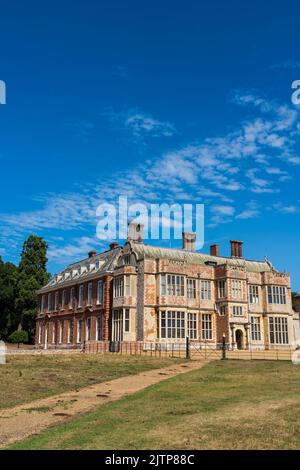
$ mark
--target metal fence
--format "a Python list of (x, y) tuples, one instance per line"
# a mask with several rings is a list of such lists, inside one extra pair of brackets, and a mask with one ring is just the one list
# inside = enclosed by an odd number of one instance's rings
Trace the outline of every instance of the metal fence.
[(134, 355), (154, 357), (164, 357), (185, 358), (195, 360), (212, 360), (229, 359), (252, 360), (287, 360), (291, 361), (295, 352), (295, 348), (289, 347), (264, 350), (258, 350), (250, 345), (248, 349), (242, 350), (235, 349), (235, 350), (230, 349), (230, 345), (222, 343), (214, 344), (205, 341), (197, 342), (192, 342), (187, 339), (186, 342), (166, 342), (162, 343), (146, 342), (124, 342), (96, 341), (86, 342), (83, 347), (83, 352), (90, 353), (98, 353), (103, 354), (110, 353), (122, 355)]

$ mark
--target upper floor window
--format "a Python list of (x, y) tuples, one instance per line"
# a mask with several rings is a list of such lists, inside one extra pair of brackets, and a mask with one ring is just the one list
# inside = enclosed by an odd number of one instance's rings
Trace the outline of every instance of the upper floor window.
[(51, 309), (51, 293), (49, 293), (48, 296), (48, 303), (47, 307), (48, 313)]
[(63, 290), (62, 293), (62, 305), (61, 307), (63, 311), (65, 307), (66, 297), (66, 290)]
[(271, 304), (286, 304), (286, 289), (285, 287), (277, 286), (268, 286), (268, 303)]
[(184, 296), (184, 276), (176, 275), (167, 275), (167, 294), (169, 295)]
[(161, 288), (160, 286), (160, 294), (162, 295), (166, 295), (166, 276), (165, 274), (161, 274), (160, 279), (161, 283), (160, 284)]
[(234, 306), (232, 307), (233, 315), (236, 316), (243, 316), (243, 310), (242, 306)]
[(93, 284), (94, 283), (90, 282), (88, 284), (88, 305), (92, 305), (93, 295)]
[(233, 298), (239, 299), (242, 298), (242, 281), (238, 280), (233, 280), (232, 283), (232, 292)]
[(123, 264), (126, 265), (130, 265), (131, 263), (131, 255), (129, 254), (125, 254), (123, 257)]
[(255, 285), (249, 285), (249, 303), (252, 304), (259, 304), (259, 287)]
[(78, 306), (78, 307), (82, 307), (83, 303), (83, 299), (84, 287), (83, 285), (80, 285), (79, 288)]
[(42, 313), (43, 312), (45, 308), (45, 295), (42, 295), (41, 300), (41, 305), (40, 309)]
[(187, 297), (191, 299), (195, 299), (196, 297), (196, 281), (197, 280), (188, 278), (187, 281)]
[(72, 308), (73, 308), (75, 296), (75, 289), (73, 286), (70, 290), (70, 303), (69, 307)]
[(57, 311), (58, 309), (58, 297), (59, 293), (57, 292), (55, 292), (54, 305), (54, 311)]
[(128, 296), (129, 296), (131, 291), (130, 286), (130, 275), (126, 275), (125, 278), (125, 295)]
[(221, 316), (225, 316), (226, 314), (226, 306), (221, 306), (219, 309), (219, 315)]
[(103, 296), (103, 282), (102, 280), (98, 280), (97, 287), (97, 304), (102, 304)]
[(224, 280), (220, 280), (218, 283), (218, 297), (221, 298), (225, 298), (226, 296), (226, 281)]
[(115, 298), (124, 296), (124, 277), (122, 276), (117, 276), (114, 280), (114, 296)]
[(201, 280), (201, 284), (200, 295), (201, 300), (211, 300), (211, 281), (205, 280)]

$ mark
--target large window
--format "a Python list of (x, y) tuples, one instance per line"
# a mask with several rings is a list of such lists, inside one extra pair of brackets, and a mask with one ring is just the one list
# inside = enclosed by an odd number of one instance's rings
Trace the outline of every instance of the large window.
[(46, 323), (45, 332), (45, 344), (48, 344), (49, 342), (49, 322)]
[(268, 303), (271, 304), (286, 304), (286, 288), (281, 286), (268, 286)]
[(92, 305), (93, 297), (93, 284), (94, 283), (90, 282), (88, 284), (88, 305), (90, 306)]
[(97, 304), (102, 304), (103, 296), (103, 282), (102, 280), (98, 280), (97, 287)]
[(55, 312), (58, 311), (58, 307), (59, 293), (57, 292), (55, 292), (54, 303), (54, 310)]
[(180, 296), (184, 296), (184, 276), (176, 275), (167, 275), (167, 294), (169, 295)]
[(233, 280), (232, 283), (232, 292), (233, 298), (237, 299), (241, 299), (242, 297), (242, 281), (238, 280)]
[(72, 343), (73, 341), (73, 321), (71, 318), (68, 322), (68, 337), (67, 339), (68, 343)]
[(160, 281), (160, 294), (162, 295), (166, 295), (166, 276), (165, 274), (161, 274), (160, 279), (161, 283)]
[(130, 275), (126, 275), (125, 278), (125, 294), (126, 296), (130, 296)]
[(90, 341), (91, 339), (91, 320), (90, 316), (87, 320), (86, 333), (86, 337), (87, 341)]
[(213, 336), (212, 325), (212, 315), (210, 314), (202, 314), (202, 339), (205, 340), (211, 340)]
[(62, 293), (62, 303), (61, 307), (63, 311), (65, 309), (66, 297), (66, 290), (63, 290)]
[(43, 323), (41, 322), (39, 322), (38, 338), (38, 340), (39, 345), (42, 341), (42, 335)]
[(252, 304), (259, 304), (259, 287), (255, 285), (249, 285), (249, 303)]
[(51, 310), (51, 293), (49, 293), (48, 296), (48, 302), (47, 309), (49, 313)]
[(160, 312), (160, 338), (165, 339), (185, 339), (185, 316), (184, 312), (172, 311), (165, 312)]
[(62, 343), (63, 343), (64, 337), (64, 320), (61, 320), (60, 323), (60, 331), (59, 342)]
[(82, 340), (82, 330), (83, 320), (79, 319), (81, 320), (78, 320), (77, 329), (77, 341), (79, 344)]
[(45, 295), (42, 295), (41, 300), (41, 309), (40, 307), (41, 312), (43, 312), (45, 308)]
[(201, 284), (200, 295), (201, 300), (210, 300), (211, 298), (211, 281), (205, 280), (201, 280)]
[(116, 298), (125, 296), (124, 295), (124, 277), (122, 276), (117, 276), (114, 281), (114, 297)]
[(243, 307), (241, 306), (233, 306), (232, 309), (233, 315), (236, 316), (243, 316)]
[(197, 280), (188, 278), (187, 281), (187, 297), (190, 299), (195, 299), (196, 297), (196, 281)]
[(251, 317), (250, 330), (251, 328), (251, 338), (253, 341), (257, 341), (261, 340), (261, 332), (260, 321), (260, 317)]
[(97, 341), (101, 341), (101, 335), (102, 337), (101, 333), (102, 327), (101, 321), (101, 317), (97, 317), (96, 334), (96, 339)]
[(126, 332), (130, 332), (130, 311), (129, 309), (125, 309), (125, 314), (124, 327), (124, 331)]
[(195, 339), (194, 340), (198, 338), (198, 330), (197, 325), (198, 321), (197, 317), (198, 317), (196, 313), (188, 313), (187, 318), (188, 337), (191, 339)]
[(225, 298), (226, 296), (226, 281), (224, 280), (220, 280), (218, 283), (218, 296), (221, 300), (221, 298)]
[(82, 285), (80, 285), (79, 288), (78, 306), (79, 308), (83, 306), (83, 302), (84, 286)]
[(54, 321), (53, 324), (52, 339), (52, 343), (55, 344), (57, 343), (57, 321)]
[(69, 307), (71, 310), (74, 306), (75, 294), (75, 289), (73, 286), (70, 290), (70, 300)]
[(288, 322), (286, 317), (269, 317), (269, 325), (270, 343), (273, 344), (288, 344)]
[(119, 310), (114, 310), (112, 316), (112, 340), (115, 341), (123, 341), (123, 312), (120, 308)]

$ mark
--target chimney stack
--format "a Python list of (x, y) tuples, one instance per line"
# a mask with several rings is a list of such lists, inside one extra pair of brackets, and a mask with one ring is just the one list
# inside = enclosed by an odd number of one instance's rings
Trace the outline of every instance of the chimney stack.
[(91, 258), (95, 256), (96, 256), (96, 251), (94, 250), (92, 250), (88, 253), (88, 257)]
[(210, 246), (210, 255), (213, 256), (219, 256), (219, 246), (220, 245), (214, 244)]
[(300, 295), (298, 294), (294, 296), (294, 311), (295, 311), (300, 314)]
[(132, 241), (136, 242), (143, 243), (143, 233), (144, 225), (142, 224), (137, 223), (133, 222), (129, 222), (131, 223), (128, 223), (128, 238), (127, 236), (128, 241)]
[(196, 235), (195, 233), (191, 233), (183, 232), (182, 235), (182, 249), (187, 251), (194, 252), (196, 251)]
[(243, 242), (241, 241), (236, 240), (232, 240), (230, 241), (231, 247), (231, 257), (242, 258), (242, 246)]

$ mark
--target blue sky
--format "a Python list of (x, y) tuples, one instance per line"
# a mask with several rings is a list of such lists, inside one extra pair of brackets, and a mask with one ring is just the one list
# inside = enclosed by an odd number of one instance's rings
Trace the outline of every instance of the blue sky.
[(245, 257), (260, 260), (266, 255), (278, 269), (292, 272), (292, 288), (300, 290), (299, 255), (300, 208), (299, 181), (300, 157), (300, 107), (291, 103), (291, 82), (300, 78), (299, 29), (300, 4), (295, 1), (276, 2), (204, 1), (68, 1), (34, 2), (6, 2), (1, 5), (0, 32), (0, 77), (7, 85), (7, 105), (0, 105), (0, 161), (1, 165), (0, 254), (6, 260), (17, 262), (23, 240), (32, 233), (44, 236), (49, 244), (49, 269), (53, 272), (60, 270), (68, 263), (84, 257), (90, 248), (101, 250), (104, 245), (95, 235), (97, 220), (94, 209), (103, 201), (115, 201), (119, 194), (127, 194), (132, 201), (163, 202), (196, 202), (205, 204), (205, 252), (211, 242), (220, 242), (222, 255), (229, 255), (229, 238), (243, 239)]

